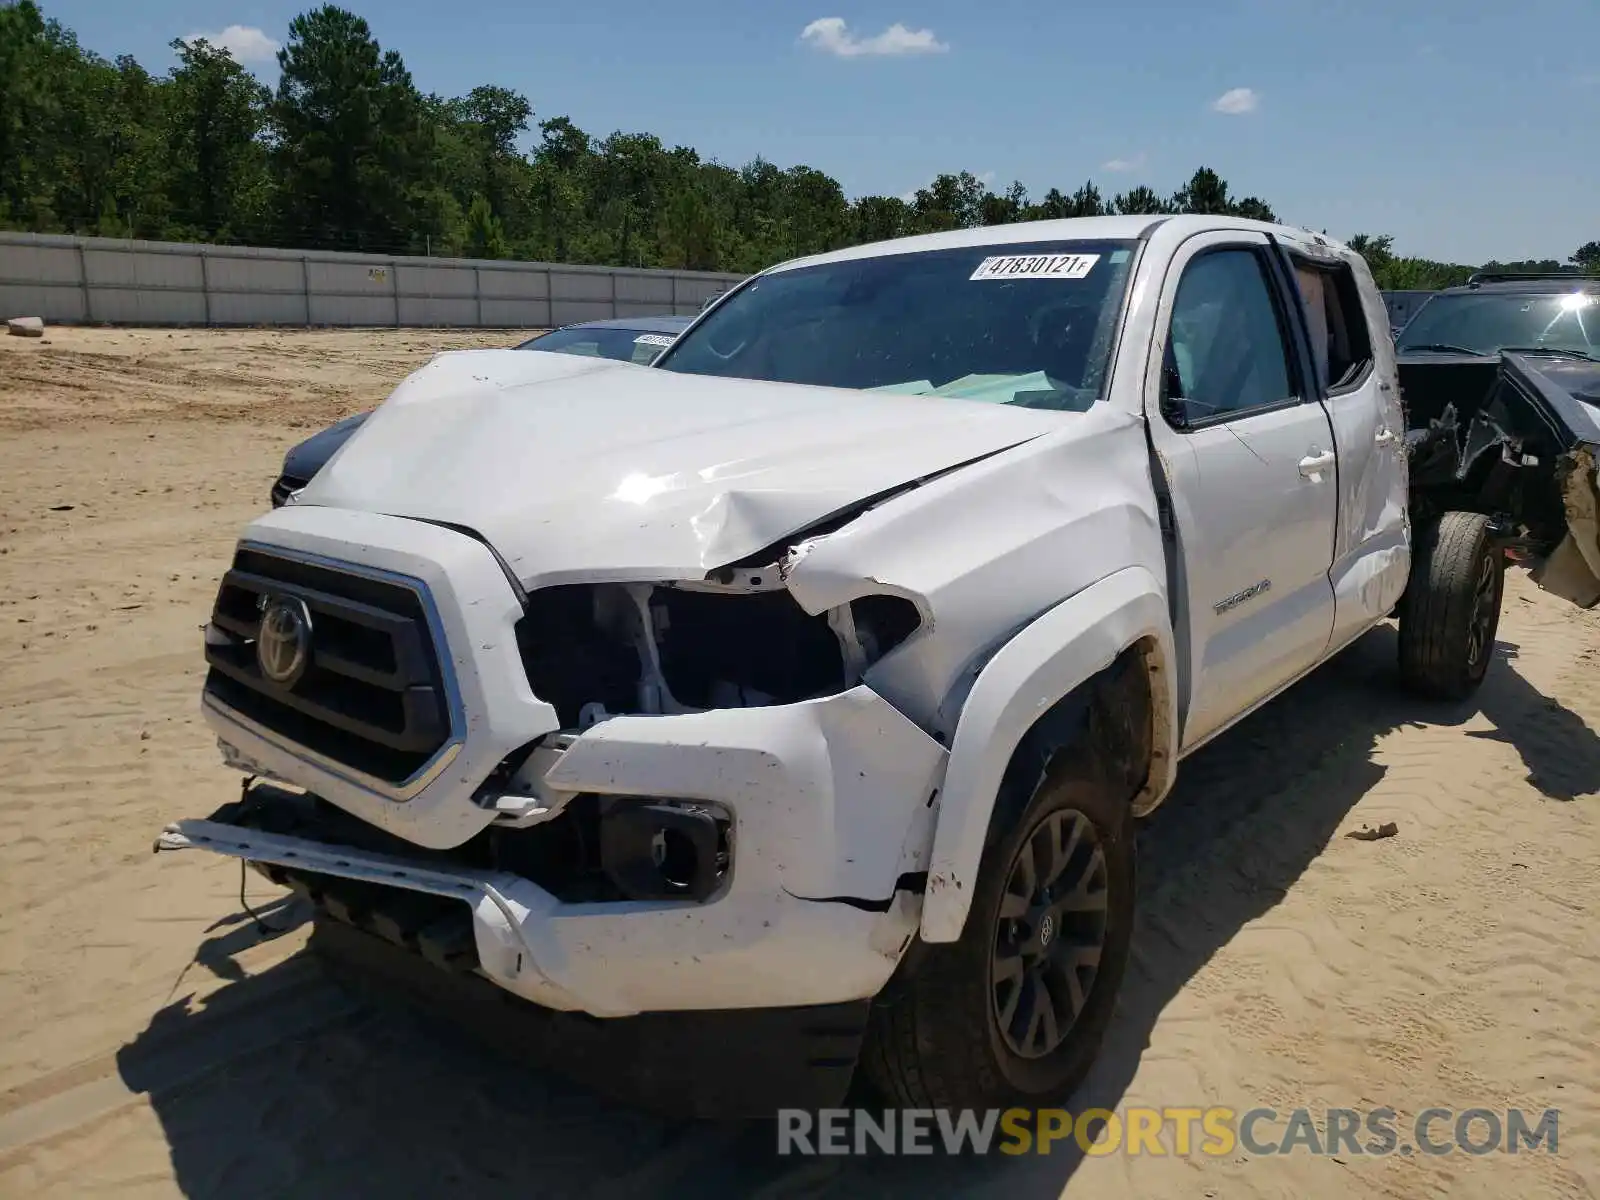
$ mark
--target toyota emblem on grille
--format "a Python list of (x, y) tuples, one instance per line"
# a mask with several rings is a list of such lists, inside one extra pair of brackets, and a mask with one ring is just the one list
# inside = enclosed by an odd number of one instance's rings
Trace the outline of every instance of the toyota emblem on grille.
[(263, 675), (272, 682), (281, 686), (291, 686), (303, 673), (310, 657), (312, 628), (309, 612), (304, 602), (297, 597), (271, 597), (263, 605), (257, 641), (257, 661)]

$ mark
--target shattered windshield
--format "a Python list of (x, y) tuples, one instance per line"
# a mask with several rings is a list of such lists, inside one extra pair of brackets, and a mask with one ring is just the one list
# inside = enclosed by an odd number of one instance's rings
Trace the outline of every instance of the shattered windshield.
[(1600, 295), (1576, 291), (1568, 293), (1499, 293), (1444, 295), (1431, 298), (1408, 324), (1396, 341), (1396, 352), (1443, 350), (1446, 346), (1490, 356), (1508, 348), (1566, 351), (1600, 358)]
[(1067, 411), (1083, 411), (1099, 398), (1134, 256), (1133, 241), (1081, 241), (987, 245), (854, 259), (786, 270), (752, 280), (682, 337), (655, 365), (683, 373), (954, 398)]

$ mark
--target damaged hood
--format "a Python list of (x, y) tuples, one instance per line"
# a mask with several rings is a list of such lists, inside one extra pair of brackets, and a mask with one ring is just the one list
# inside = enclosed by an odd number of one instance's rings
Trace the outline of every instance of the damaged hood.
[(681, 374), (611, 360), (581, 373), (542, 374), (528, 365), (528, 351), (481, 351), (442, 355), (404, 381), (300, 495), (299, 504), (357, 509), (463, 527), (483, 536), (527, 587), (572, 580), (692, 578), (748, 555), (879, 494), (1027, 441), (1079, 419), (1076, 415), (960, 400), (864, 392)]

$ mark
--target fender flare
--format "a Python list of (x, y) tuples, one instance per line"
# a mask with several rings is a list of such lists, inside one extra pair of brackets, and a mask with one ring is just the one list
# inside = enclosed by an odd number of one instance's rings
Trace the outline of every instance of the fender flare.
[(934, 944), (958, 941), (972, 904), (973, 891), (1002, 777), (1023, 735), (1058, 701), (1108, 667), (1123, 651), (1145, 638), (1155, 642), (1163, 668), (1150, 677), (1155, 721), (1154, 750), (1163, 778), (1150, 780), (1158, 799), (1169, 785), (1176, 760), (1177, 741), (1175, 656), (1167, 601), (1162, 583), (1149, 569), (1135, 566), (1118, 571), (1061, 602), (1021, 630), (982, 667), (968, 695), (956, 727), (936, 821), (920, 927), (921, 939)]

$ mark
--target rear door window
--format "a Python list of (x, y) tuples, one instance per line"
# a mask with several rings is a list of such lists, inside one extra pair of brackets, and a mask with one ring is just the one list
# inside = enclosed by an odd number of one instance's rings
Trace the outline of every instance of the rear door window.
[(1315, 263), (1296, 257), (1295, 276), (1304, 305), (1319, 384), (1324, 391), (1334, 392), (1358, 386), (1372, 364), (1373, 353), (1368, 326), (1358, 284), (1350, 266)]

